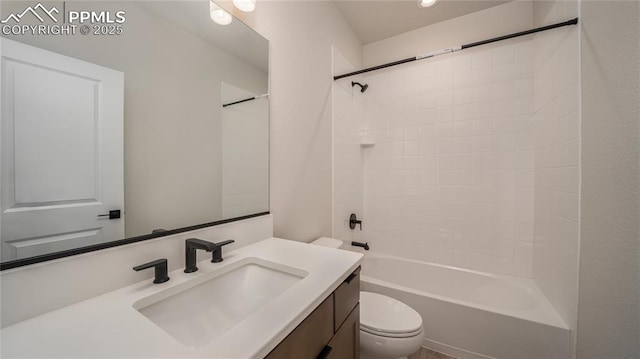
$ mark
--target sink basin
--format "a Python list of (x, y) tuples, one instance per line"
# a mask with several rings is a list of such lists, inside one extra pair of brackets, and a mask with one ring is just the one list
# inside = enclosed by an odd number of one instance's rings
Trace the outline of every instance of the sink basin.
[(233, 264), (146, 298), (141, 299), (133, 305), (139, 312), (184, 345), (193, 348), (198, 348), (210, 342), (258, 310), (306, 276), (306, 271), (257, 258), (246, 258)]

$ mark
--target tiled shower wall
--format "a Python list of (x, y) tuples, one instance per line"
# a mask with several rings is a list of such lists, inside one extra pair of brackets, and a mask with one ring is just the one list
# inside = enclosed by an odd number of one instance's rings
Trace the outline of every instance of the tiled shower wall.
[(365, 139), (372, 139), (375, 145), (363, 148), (364, 162), (364, 234), (374, 251), (467, 268), (528, 277), (532, 275), (534, 201), (534, 129), (532, 120), (533, 106), (533, 58), (531, 37), (498, 43), (422, 61), (371, 74), (362, 80), (370, 86), (364, 97)]
[[(534, 53), (535, 123), (535, 209), (533, 278), (567, 324), (575, 330), (577, 320), (579, 237), (580, 141), (580, 68), (579, 27), (573, 26), (537, 34), (533, 42)], [(534, 3), (534, 20), (536, 27), (578, 17), (578, 1), (543, 1)]]

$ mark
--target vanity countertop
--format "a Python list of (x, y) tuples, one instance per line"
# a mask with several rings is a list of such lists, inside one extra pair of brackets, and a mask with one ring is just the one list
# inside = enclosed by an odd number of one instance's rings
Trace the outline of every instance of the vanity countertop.
[[(244, 358), (263, 358), (301, 322), (360, 265), (362, 254), (276, 238), (270, 238), (224, 254), (224, 262), (212, 263), (208, 260), (198, 263), (199, 270), (194, 273), (184, 274), (182, 268), (169, 273), (170, 281), (156, 285), (150, 279), (120, 289), (4, 328), (0, 332), (2, 346), (0, 354), (2, 358), (62, 357), (103, 358), (167, 358), (171, 357)], [(211, 274), (246, 258), (258, 258), (303, 270), (308, 274), (288, 290), (266, 304), (211, 342), (196, 349), (185, 346), (157, 326), (134, 308), (133, 303), (194, 279)]]

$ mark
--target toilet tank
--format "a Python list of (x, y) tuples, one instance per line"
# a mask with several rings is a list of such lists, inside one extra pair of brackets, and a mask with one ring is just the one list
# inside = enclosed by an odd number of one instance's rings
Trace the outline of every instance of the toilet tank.
[(344, 242), (341, 240), (333, 238), (327, 237), (321, 237), (311, 242), (311, 244), (316, 245), (333, 248), (340, 249), (344, 248)]

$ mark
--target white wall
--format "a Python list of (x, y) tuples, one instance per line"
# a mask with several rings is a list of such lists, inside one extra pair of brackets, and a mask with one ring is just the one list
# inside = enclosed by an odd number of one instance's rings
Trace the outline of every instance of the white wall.
[[(15, 36), (15, 40), (120, 71), (125, 74), (125, 229), (127, 237), (149, 233), (156, 228), (172, 229), (222, 218), (221, 201), (221, 97), (220, 82), (227, 81), (257, 93), (266, 91), (267, 75), (262, 71), (210, 44), (199, 37), (131, 2), (71, 2), (67, 5), (84, 10), (125, 10), (127, 18), (122, 36)], [(2, 3), (3, 14), (24, 9), (25, 1)]]
[(366, 45), (363, 51), (363, 66), (373, 66), (441, 49), (482, 40), (529, 28), (532, 24), (531, 17), (531, 1), (514, 1), (509, 3), (431, 25)]
[[(360, 220), (363, 215), (363, 172), (364, 166), (363, 149), (360, 145), (363, 141), (363, 112), (366, 93), (362, 93), (357, 85), (354, 87), (350, 85), (352, 81), (363, 83), (361, 76), (356, 76), (334, 81), (332, 93), (333, 112), (333, 222), (332, 237), (342, 240), (347, 244), (353, 241), (361, 241), (365, 237), (359, 227), (352, 231), (349, 224), (350, 215), (354, 213)], [(357, 70), (359, 67), (348, 62), (338, 50), (334, 49), (333, 57), (334, 75), (337, 75)], [(368, 222), (362, 225), (367, 226)]]
[[(360, 64), (362, 47), (356, 36), (331, 1), (258, 1), (256, 12), (249, 14), (234, 12), (270, 41), (270, 120), (271, 124), (270, 149), (270, 204), (274, 219), (274, 231), (277, 236), (293, 240), (308, 241), (321, 236), (330, 236), (332, 232), (332, 111), (331, 107), (332, 71), (332, 46), (336, 47), (352, 64)], [(233, 9), (229, 2), (223, 2), (224, 8)]]
[[(580, 237), (579, 229), (580, 187), (580, 71), (579, 26), (570, 26), (536, 34), (534, 39), (535, 135), (535, 213), (533, 274), (536, 282), (562, 318), (573, 331), (574, 341), (577, 319), (578, 289), (578, 256)], [(534, 1), (534, 21), (536, 27), (556, 23), (578, 17), (578, 1)], [(572, 347), (559, 357), (571, 356)]]
[(580, 269), (577, 358), (640, 358), (640, 4), (636, 1), (584, 1), (581, 6), (582, 40), (582, 167)]
[[(531, 118), (533, 96), (531, 39), (524, 38), (489, 45), (368, 74), (362, 80), (371, 86), (364, 95), (366, 127), (374, 131), (375, 146), (364, 149), (364, 207), (365, 237), (374, 251), (484, 271), (530, 277), (532, 262), (533, 204), (533, 129)], [(530, 28), (532, 22), (530, 2), (514, 2), (434, 25), (365, 46), (365, 63), (371, 64), (401, 58), (404, 52), (415, 53), (482, 39), (472, 24), (482, 24), (484, 36), (495, 36)], [(443, 34), (434, 40), (433, 33)]]

